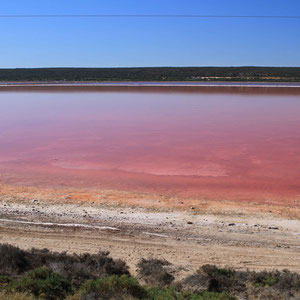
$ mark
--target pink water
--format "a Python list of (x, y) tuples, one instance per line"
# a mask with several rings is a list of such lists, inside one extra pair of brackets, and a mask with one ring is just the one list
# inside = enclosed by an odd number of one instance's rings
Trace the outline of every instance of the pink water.
[(90, 92), (86, 90), (52, 91), (0, 91), (0, 178), (2, 183), (33, 185), (96, 187), (159, 193), (188, 197), (258, 201), (287, 201), (291, 203), (300, 203), (300, 91), (291, 93), (277, 90), (228, 89), (224, 92), (217, 88), (201, 89), (194, 91), (170, 89), (119, 89), (113, 90), (102, 90)]

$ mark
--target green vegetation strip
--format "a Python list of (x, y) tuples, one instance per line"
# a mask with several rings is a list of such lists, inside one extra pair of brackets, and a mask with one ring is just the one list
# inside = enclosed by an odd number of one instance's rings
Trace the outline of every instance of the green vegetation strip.
[(213, 265), (204, 265), (195, 273), (177, 282), (173, 276), (175, 268), (168, 261), (157, 259), (141, 259), (138, 265), (138, 279), (131, 276), (128, 267), (124, 261), (111, 259), (108, 252), (101, 252), (94, 254), (70, 255), (66, 253), (51, 252), (46, 249), (41, 250), (35, 249), (25, 251), (13, 246), (5, 244), (0, 245), (0, 299), (15, 300), (30, 300), (37, 299), (54, 300), (58, 299), (75, 300), (118, 299), (123, 300), (128, 299), (169, 300), (225, 300), (248, 299), (266, 299), (270, 300), (299, 299), (300, 293), (300, 274), (291, 272), (287, 270), (281, 271), (265, 271), (261, 272), (245, 271), (236, 271), (230, 268), (219, 268)]

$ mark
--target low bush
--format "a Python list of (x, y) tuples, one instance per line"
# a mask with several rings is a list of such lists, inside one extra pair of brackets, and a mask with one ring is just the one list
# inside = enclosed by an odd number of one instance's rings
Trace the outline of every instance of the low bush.
[(91, 254), (87, 253), (80, 255), (70, 255), (65, 252), (60, 253), (52, 252), (47, 249), (38, 250), (33, 248), (29, 251), (25, 251), (13, 246), (4, 244), (0, 246), (0, 276), (3, 275), (10, 276), (16, 278), (26, 272), (37, 268), (46, 267), (67, 278), (76, 289), (84, 282), (89, 279), (93, 279), (100, 278), (112, 275), (129, 275), (129, 269), (125, 262), (121, 260), (115, 260), (110, 257), (108, 252), (101, 251), (96, 254)]
[(214, 292), (222, 292), (239, 293), (243, 292), (246, 288), (246, 277), (244, 273), (235, 271), (229, 268), (219, 268), (213, 265), (204, 265), (194, 274), (189, 276), (181, 282), (181, 287), (186, 289), (190, 289), (195, 292), (207, 291)]
[(89, 280), (83, 284), (78, 293), (73, 296), (69, 297), (69, 300), (90, 299), (88, 300), (105, 299), (147, 299), (148, 294), (146, 289), (139, 284), (135, 278), (124, 275), (120, 276), (114, 275), (109, 277), (93, 280)]
[(5, 275), (10, 276), (20, 274), (30, 269), (30, 265), (28, 255), (29, 257), (29, 253), (14, 246), (6, 244), (1, 244), (0, 247), (0, 275)]
[(64, 299), (71, 291), (71, 285), (68, 280), (59, 274), (54, 272), (50, 269), (45, 268), (41, 268), (32, 271), (18, 281), (13, 282), (7, 286), (7, 291), (13, 291), (22, 292), (34, 295), (35, 297), (50, 300), (60, 299)]
[(26, 293), (19, 293), (17, 292), (9, 293), (5, 291), (1, 291), (3, 292), (0, 292), (0, 299), (7, 300), (34, 300), (33, 296), (31, 296)]
[(138, 264), (138, 273), (140, 278), (144, 280), (147, 284), (156, 285), (162, 285), (160, 286), (170, 285), (174, 280), (174, 276), (169, 272), (166, 270), (166, 266), (170, 266), (171, 265), (168, 261), (164, 260), (156, 259), (141, 259)]
[(300, 274), (294, 273), (287, 270), (279, 271), (274, 271), (250, 272), (248, 277), (249, 285), (248, 294), (253, 298), (261, 300), (275, 300), (296, 299), (300, 298)]
[(173, 288), (167, 288), (158, 287), (154, 288), (149, 289), (149, 299), (154, 300), (237, 300), (237, 298), (228, 294), (229, 293), (222, 293), (206, 292), (194, 293), (187, 291), (175, 292), (177, 291)]
[(288, 270), (279, 271), (274, 271), (251, 272), (250, 273), (249, 280), (250, 280), (252, 284), (256, 287), (271, 287), (276, 289), (280, 291), (291, 290), (299, 291), (300, 293), (300, 274), (295, 273), (291, 272)]
[(129, 275), (129, 269), (125, 262), (120, 260), (115, 260), (109, 257), (109, 252), (100, 252), (96, 254), (89, 254), (87, 253), (80, 255), (73, 254), (72, 256), (68, 256), (66, 260), (60, 258), (55, 260), (50, 259), (47, 263), (47, 265), (57, 272), (63, 275), (71, 281), (74, 287), (78, 287), (84, 282), (89, 279), (93, 279), (106, 277), (112, 275)]
[(90, 280), (83, 284), (83, 285), (79, 292), (74, 295), (69, 297), (68, 300), (99, 300), (97, 299), (106, 300), (112, 299), (125, 300), (131, 299), (160, 300), (236, 300), (236, 298), (226, 293), (219, 293), (203, 292), (199, 294), (194, 294), (187, 291), (176, 292), (175, 288), (169, 287), (170, 288), (159, 287), (146, 288), (140, 285), (136, 279), (124, 275), (122, 276), (113, 276), (96, 280)]
[(3, 285), (5, 285), (11, 282), (12, 280), (12, 278), (8, 276), (0, 276), (0, 286)]
[(167, 260), (153, 259), (141, 259), (138, 264), (138, 276), (147, 286), (140, 285), (138, 281), (130, 276), (127, 264), (120, 260), (115, 260), (110, 257), (108, 252), (101, 252), (94, 254), (70, 255), (64, 252), (60, 253), (50, 251), (46, 249), (41, 250), (35, 249), (25, 251), (13, 246), (0, 244), (0, 299), (10, 300), (55, 299), (84, 300), (109, 299), (130, 299), (161, 300), (165, 299), (176, 300), (228, 300), (237, 299), (232, 294), (242, 299), (275, 300), (283, 300), (300, 299), (300, 274), (286, 270), (282, 271), (264, 271), (260, 272), (248, 271), (237, 271), (230, 268), (219, 268), (213, 265), (204, 265), (195, 273), (178, 282), (174, 282), (174, 267)]
[(279, 299), (287, 299), (299, 297), (300, 291), (300, 274), (294, 273), (287, 270), (281, 271), (264, 271), (260, 272), (248, 271), (236, 271), (229, 268), (218, 268), (213, 265), (203, 265), (196, 273), (189, 276), (183, 280), (178, 284), (178, 288), (190, 290), (196, 293), (200, 293), (201, 291), (222, 292), (227, 292), (241, 297), (247, 299)]

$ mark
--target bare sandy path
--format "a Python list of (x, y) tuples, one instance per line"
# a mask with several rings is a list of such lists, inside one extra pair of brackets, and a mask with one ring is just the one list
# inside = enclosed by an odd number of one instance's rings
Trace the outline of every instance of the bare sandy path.
[(256, 270), (269, 269), (288, 269), (300, 272), (300, 257), (299, 248), (279, 248), (268, 245), (264, 246), (236, 245), (225, 245), (213, 243), (208, 241), (204, 242), (184, 240), (180, 241), (152, 236), (145, 237), (119, 234), (108, 232), (95, 232), (64, 230), (41, 230), (36, 228), (34, 232), (21, 228), (3, 228), (1, 225), (0, 230), (1, 236), (0, 241), (9, 243), (24, 248), (47, 248), (57, 251), (67, 251), (72, 253), (97, 252), (99, 249), (109, 251), (114, 258), (124, 259), (129, 265), (132, 273), (135, 273), (136, 265), (140, 258), (145, 257), (165, 258), (175, 265), (177, 270), (183, 270), (183, 275), (194, 271), (200, 266), (207, 263), (222, 266), (229, 266), (239, 269), (245, 269), (247, 268)]

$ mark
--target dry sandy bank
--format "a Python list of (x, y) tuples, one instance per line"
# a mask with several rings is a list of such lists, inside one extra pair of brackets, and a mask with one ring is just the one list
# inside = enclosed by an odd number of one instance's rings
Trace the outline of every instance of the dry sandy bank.
[(286, 207), (254, 204), (220, 203), (206, 201), (184, 200), (171, 208), (170, 203), (176, 203), (177, 199), (168, 199), (158, 195), (137, 194), (117, 191), (93, 191), (69, 189), (45, 189), (29, 187), (15, 187), (1, 185), (0, 190), (0, 242), (13, 244), (25, 248), (35, 247), (80, 253), (85, 252), (96, 252), (100, 249), (110, 251), (113, 257), (124, 259), (135, 273), (136, 264), (141, 257), (154, 257), (165, 258), (174, 264), (178, 278), (194, 271), (203, 264), (209, 263), (241, 269), (288, 269), (300, 272), (300, 230), (299, 207)]

